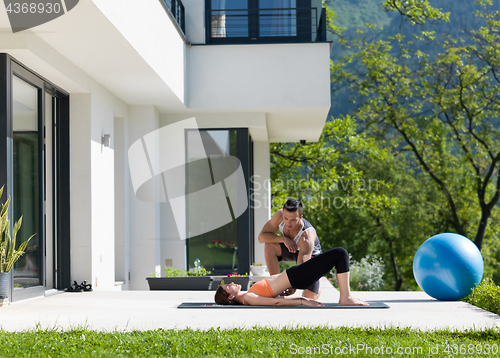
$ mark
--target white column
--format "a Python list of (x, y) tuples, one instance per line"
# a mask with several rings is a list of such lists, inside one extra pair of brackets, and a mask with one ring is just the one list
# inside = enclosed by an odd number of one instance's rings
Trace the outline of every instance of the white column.
[[(71, 270), (71, 280), (80, 283), (84, 280), (93, 285), (94, 290), (110, 290), (114, 288), (115, 274), (114, 255), (114, 152), (112, 147), (113, 139), (113, 111), (111, 105), (95, 94), (71, 94), (70, 120), (71, 136)], [(102, 134), (109, 134), (111, 138), (111, 147), (104, 147), (101, 143)]]
[(269, 142), (265, 141), (257, 141), (253, 143), (254, 153), (254, 178), (253, 176), (254, 194), (253, 202), (254, 208), (254, 233), (255, 231), (254, 244), (255, 262), (265, 264), (264, 249), (264, 244), (260, 244), (258, 241), (258, 236), (264, 225), (271, 218), (271, 203), (270, 198), (271, 194), (270, 185), (270, 163)]
[[(92, 118), (91, 131), (91, 184), (92, 234), (91, 238), (92, 246), (92, 282), (96, 290), (114, 290), (115, 275), (114, 224), (115, 220), (114, 209), (114, 115), (112, 103), (102, 94), (92, 94), (91, 114)], [(110, 147), (102, 145), (102, 138), (105, 134), (110, 135)]]
[[(139, 200), (135, 195), (132, 185), (129, 186), (130, 228), (130, 289), (137, 290), (147, 290), (148, 287), (146, 279), (151, 272), (160, 272), (162, 265), (160, 261), (160, 238), (161, 234), (160, 229), (160, 202), (147, 202)], [(147, 134), (157, 129), (159, 124), (159, 115), (157, 110), (152, 106), (135, 106), (130, 108), (129, 113), (129, 142), (131, 145), (142, 138)], [(158, 196), (160, 188), (158, 186), (149, 188), (151, 196)]]
[(70, 104), (71, 104), (70, 113), (70, 144), (71, 148), (70, 175), (71, 190), (70, 191), (71, 213), (71, 281), (76, 280), (79, 284), (83, 279), (91, 281), (92, 273), (92, 269), (91, 265), (92, 259), (92, 224), (91, 191), (91, 94), (72, 94)]
[(114, 118), (114, 138), (113, 145), (115, 164), (115, 249), (115, 281), (124, 282), (116, 287), (117, 290), (125, 290), (129, 289), (130, 255), (130, 235), (129, 224), (130, 220), (129, 209), (129, 177), (130, 179), (127, 154), (128, 146), (128, 119), (122, 118)]

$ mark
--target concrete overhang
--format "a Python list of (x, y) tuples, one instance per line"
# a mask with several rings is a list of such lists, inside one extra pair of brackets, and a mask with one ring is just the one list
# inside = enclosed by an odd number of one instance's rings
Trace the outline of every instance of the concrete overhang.
[[(153, 68), (157, 63), (148, 63), (144, 54), (145, 49), (135, 47), (101, 10), (93, 0), (81, 0), (76, 7), (64, 15), (40, 26), (13, 34), (6, 12), (0, 11), (0, 51), (8, 53), (31, 69), (68, 92), (73, 93), (91, 92), (92, 79), (129, 105), (155, 105), (160, 112), (167, 111), (177, 112), (186, 108), (184, 104), (184, 83), (172, 89), (169, 71), (160, 65)], [(174, 27), (160, 2), (154, 3), (158, 11), (155, 16), (163, 19), (165, 23)], [(177, 44), (181, 43), (180, 56), (185, 57), (185, 43), (176, 32)], [(181, 69), (182, 83), (184, 80), (184, 69), (183, 64)], [(129, 18), (131, 27), (135, 26), (133, 19)], [(123, 1), (125, 7), (130, 1)], [(129, 4), (128, 11), (132, 10)]]

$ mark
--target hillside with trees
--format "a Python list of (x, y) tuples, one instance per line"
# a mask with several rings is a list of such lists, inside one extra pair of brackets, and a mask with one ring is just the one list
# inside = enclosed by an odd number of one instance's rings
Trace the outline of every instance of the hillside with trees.
[(332, 47), (332, 115), (319, 142), (304, 145), (280, 143), (271, 145), (273, 203), (277, 209), (284, 198), (294, 196), (303, 200), (306, 208), (304, 214), (316, 227), (324, 247), (345, 246), (356, 261), (368, 256), (382, 258), (385, 265), (385, 289), (416, 289), (412, 272), (413, 256), (422, 242), (437, 233), (456, 232), (468, 237), (481, 249), (485, 262), (485, 275), (500, 283), (500, 216), (498, 203), (500, 196), (500, 27), (499, 2), (462, 3), (440, 0), (393, 0), (366, 2), (358, 1), (328, 0)]

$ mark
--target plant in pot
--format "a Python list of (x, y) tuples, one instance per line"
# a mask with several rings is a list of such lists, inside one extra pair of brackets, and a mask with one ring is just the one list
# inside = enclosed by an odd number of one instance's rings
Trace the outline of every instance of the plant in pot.
[(164, 270), (166, 277), (155, 277), (155, 274), (151, 274), (147, 279), (150, 290), (210, 290), (212, 285), (213, 276), (207, 276), (211, 273), (202, 267), (191, 271), (180, 269), (176, 269), (166, 266)]
[[(8, 211), (11, 198), (9, 197), (5, 203), (1, 204), (0, 217), (0, 298), (3, 299), (8, 297), (10, 278), (10, 273), (16, 261), (23, 255), (30, 240), (35, 234), (30, 237), (20, 245), (16, 251), (16, 244), (17, 234), (22, 224), (22, 216), (18, 221), (14, 223), (12, 234), (12, 238), (10, 232), (10, 220), (8, 217)], [(4, 187), (3, 185), (0, 189), (0, 197), (2, 196)]]
[(233, 282), (237, 284), (241, 285), (241, 290), (246, 291), (249, 289), (252, 282), (252, 277), (247, 274), (249, 273), (247, 273), (243, 275), (236, 273), (231, 273), (226, 276), (217, 276), (219, 277), (214, 276), (214, 280), (212, 286), (212, 290), (217, 290), (217, 289), (220, 285), (224, 285), (224, 284)]
[(253, 276), (265, 276), (267, 272), (267, 266), (264, 265), (260, 263), (254, 263), (254, 264), (250, 266), (251, 272)]

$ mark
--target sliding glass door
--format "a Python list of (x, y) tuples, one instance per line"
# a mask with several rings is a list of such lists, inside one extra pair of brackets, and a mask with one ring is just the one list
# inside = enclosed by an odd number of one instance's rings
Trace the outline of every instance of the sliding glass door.
[[(208, 161), (211, 175), (207, 175), (205, 167), (198, 165), (186, 165), (187, 191), (190, 192), (211, 186), (217, 181), (217, 175), (223, 167), (228, 173), (233, 171), (232, 162), (227, 160), (228, 156), (238, 158), (245, 179), (246, 191), (237, 191), (233, 188), (225, 187), (226, 195), (212, 198), (206, 202), (198, 202), (187, 197), (187, 224), (188, 230), (193, 227), (201, 228), (213, 226), (212, 220), (223, 216), (223, 212), (213, 213), (216, 208), (229, 207), (231, 217), (225, 224), (213, 230), (201, 230), (205, 233), (191, 237), (187, 241), (187, 248), (188, 268), (193, 268), (195, 260), (199, 259), (203, 267), (215, 275), (225, 275), (233, 272), (248, 273), (253, 253), (253, 235), (251, 223), (253, 219), (253, 207), (250, 196), (251, 188), (251, 139), (247, 129), (213, 129), (209, 130), (187, 131), (186, 136), (186, 163), (199, 163), (209, 157)], [(200, 136), (204, 147), (200, 150), (191, 136), (195, 137)], [(246, 210), (241, 214), (237, 214), (242, 205)], [(207, 210), (215, 215), (206, 215)], [(205, 217), (207, 222), (200, 222)]]
[(69, 161), (69, 96), (50, 83), (5, 54), (0, 54), (0, 185), (5, 185), (3, 201), (11, 197), (10, 216), (12, 223), (22, 217), (22, 225), (17, 235), (16, 248), (33, 234), (24, 254), (15, 264), (11, 272), (11, 280), (9, 297), (13, 302), (28, 298), (44, 295), (46, 289), (64, 289), (70, 285), (70, 250)]
[(41, 189), (43, 189), (43, 149), (41, 125), (42, 116), (40, 111), (41, 107), (40, 98), (41, 89), (14, 75), (12, 81), (13, 104), (12, 108), (13, 138), (13, 195), (12, 202), (14, 219), (22, 217), (22, 225), (18, 233), (17, 245), (27, 240), (31, 235), (35, 234), (28, 244), (25, 254), (15, 263), (13, 271), (14, 291), (31, 287), (41, 286), (43, 281), (43, 251), (44, 245), (43, 204), (41, 196)]

